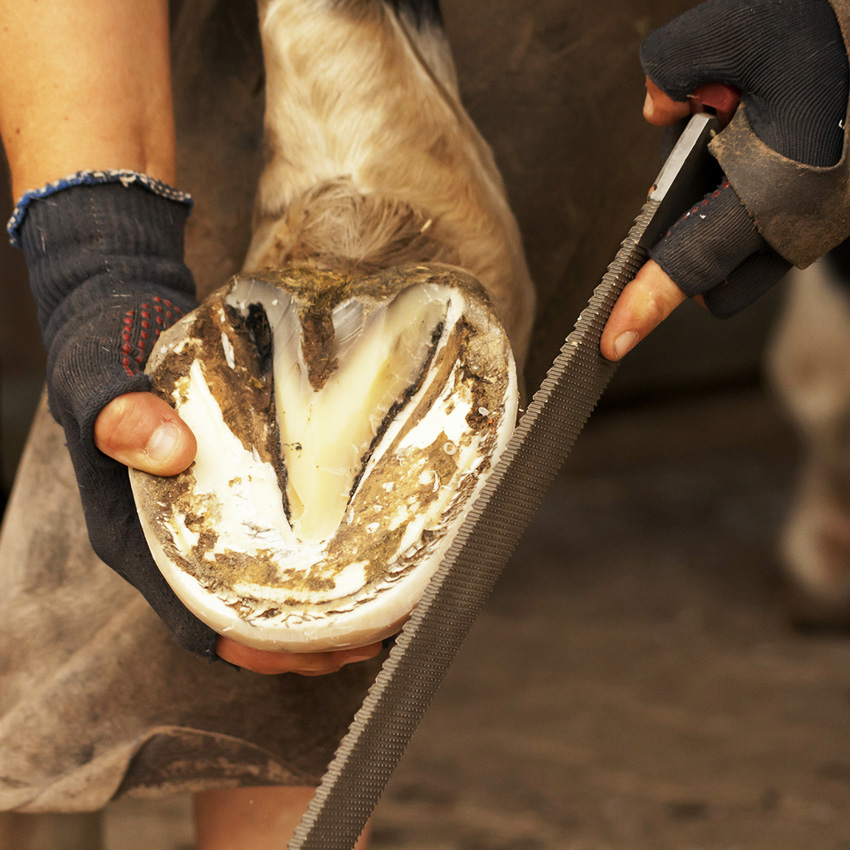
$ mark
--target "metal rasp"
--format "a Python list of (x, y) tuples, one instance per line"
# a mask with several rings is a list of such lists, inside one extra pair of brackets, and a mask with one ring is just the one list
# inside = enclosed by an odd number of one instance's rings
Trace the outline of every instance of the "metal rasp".
[(601, 333), (618, 295), (646, 260), (647, 249), (659, 239), (679, 216), (712, 186), (704, 184), (712, 160), (705, 147), (717, 128), (716, 118), (698, 114), (691, 119), (665, 163), (640, 214), (536, 393), (425, 593), (397, 640), (332, 760), (288, 848), (292, 850), (351, 850), (462, 642), (616, 368), (603, 358), (599, 351)]

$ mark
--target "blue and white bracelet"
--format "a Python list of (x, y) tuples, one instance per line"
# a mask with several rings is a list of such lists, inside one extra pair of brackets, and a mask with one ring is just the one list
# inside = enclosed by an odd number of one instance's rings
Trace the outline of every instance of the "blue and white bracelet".
[(134, 171), (117, 169), (109, 170), (79, 171), (75, 174), (48, 184), (39, 189), (28, 191), (20, 198), (6, 227), (12, 246), (20, 248), (19, 232), (25, 216), (27, 208), (32, 201), (46, 198), (60, 191), (76, 186), (93, 185), (107, 183), (120, 183), (124, 186), (139, 185), (150, 191), (167, 199), (186, 204), (191, 207), (194, 203), (191, 195), (178, 190), (159, 180)]

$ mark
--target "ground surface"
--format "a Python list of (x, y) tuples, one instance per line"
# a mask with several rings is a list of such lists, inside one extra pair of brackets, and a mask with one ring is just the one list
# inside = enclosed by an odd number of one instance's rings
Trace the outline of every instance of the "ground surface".
[[(374, 850), (841, 850), (850, 849), (850, 638), (798, 635), (787, 628), (781, 615), (773, 546), (792, 487), (794, 443), (771, 401), (747, 391), (604, 412), (594, 419), (523, 542), (483, 616), (473, 630), (388, 789), (375, 818)], [(113, 806), (107, 818), (108, 850), (186, 850), (191, 844), (184, 818), (186, 801), (172, 801), (167, 811), (129, 800)]]

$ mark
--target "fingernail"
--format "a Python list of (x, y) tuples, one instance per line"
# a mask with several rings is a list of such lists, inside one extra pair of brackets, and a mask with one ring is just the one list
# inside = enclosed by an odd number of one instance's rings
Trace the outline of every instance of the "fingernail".
[(617, 359), (621, 358), (634, 348), (639, 339), (639, 334), (634, 331), (627, 331), (618, 336), (614, 343), (614, 352)]
[(152, 461), (160, 463), (168, 460), (173, 454), (180, 440), (180, 431), (175, 423), (166, 420), (152, 434), (145, 448), (145, 453)]

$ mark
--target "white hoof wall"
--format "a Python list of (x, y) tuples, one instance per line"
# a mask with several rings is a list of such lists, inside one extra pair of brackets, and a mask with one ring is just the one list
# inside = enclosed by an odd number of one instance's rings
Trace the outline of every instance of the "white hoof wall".
[(368, 644), (394, 633), (412, 611), (512, 432), (517, 413), (517, 380), (509, 342), (478, 282), (455, 268), (434, 265), (401, 267), (360, 279), (300, 268), (237, 277), (163, 335), (147, 366), (157, 392), (170, 401), (198, 438), (198, 453), (191, 468), (171, 479), (130, 472), (142, 527), (157, 565), (184, 605), (213, 629), (253, 648), (291, 651), (318, 651)]

